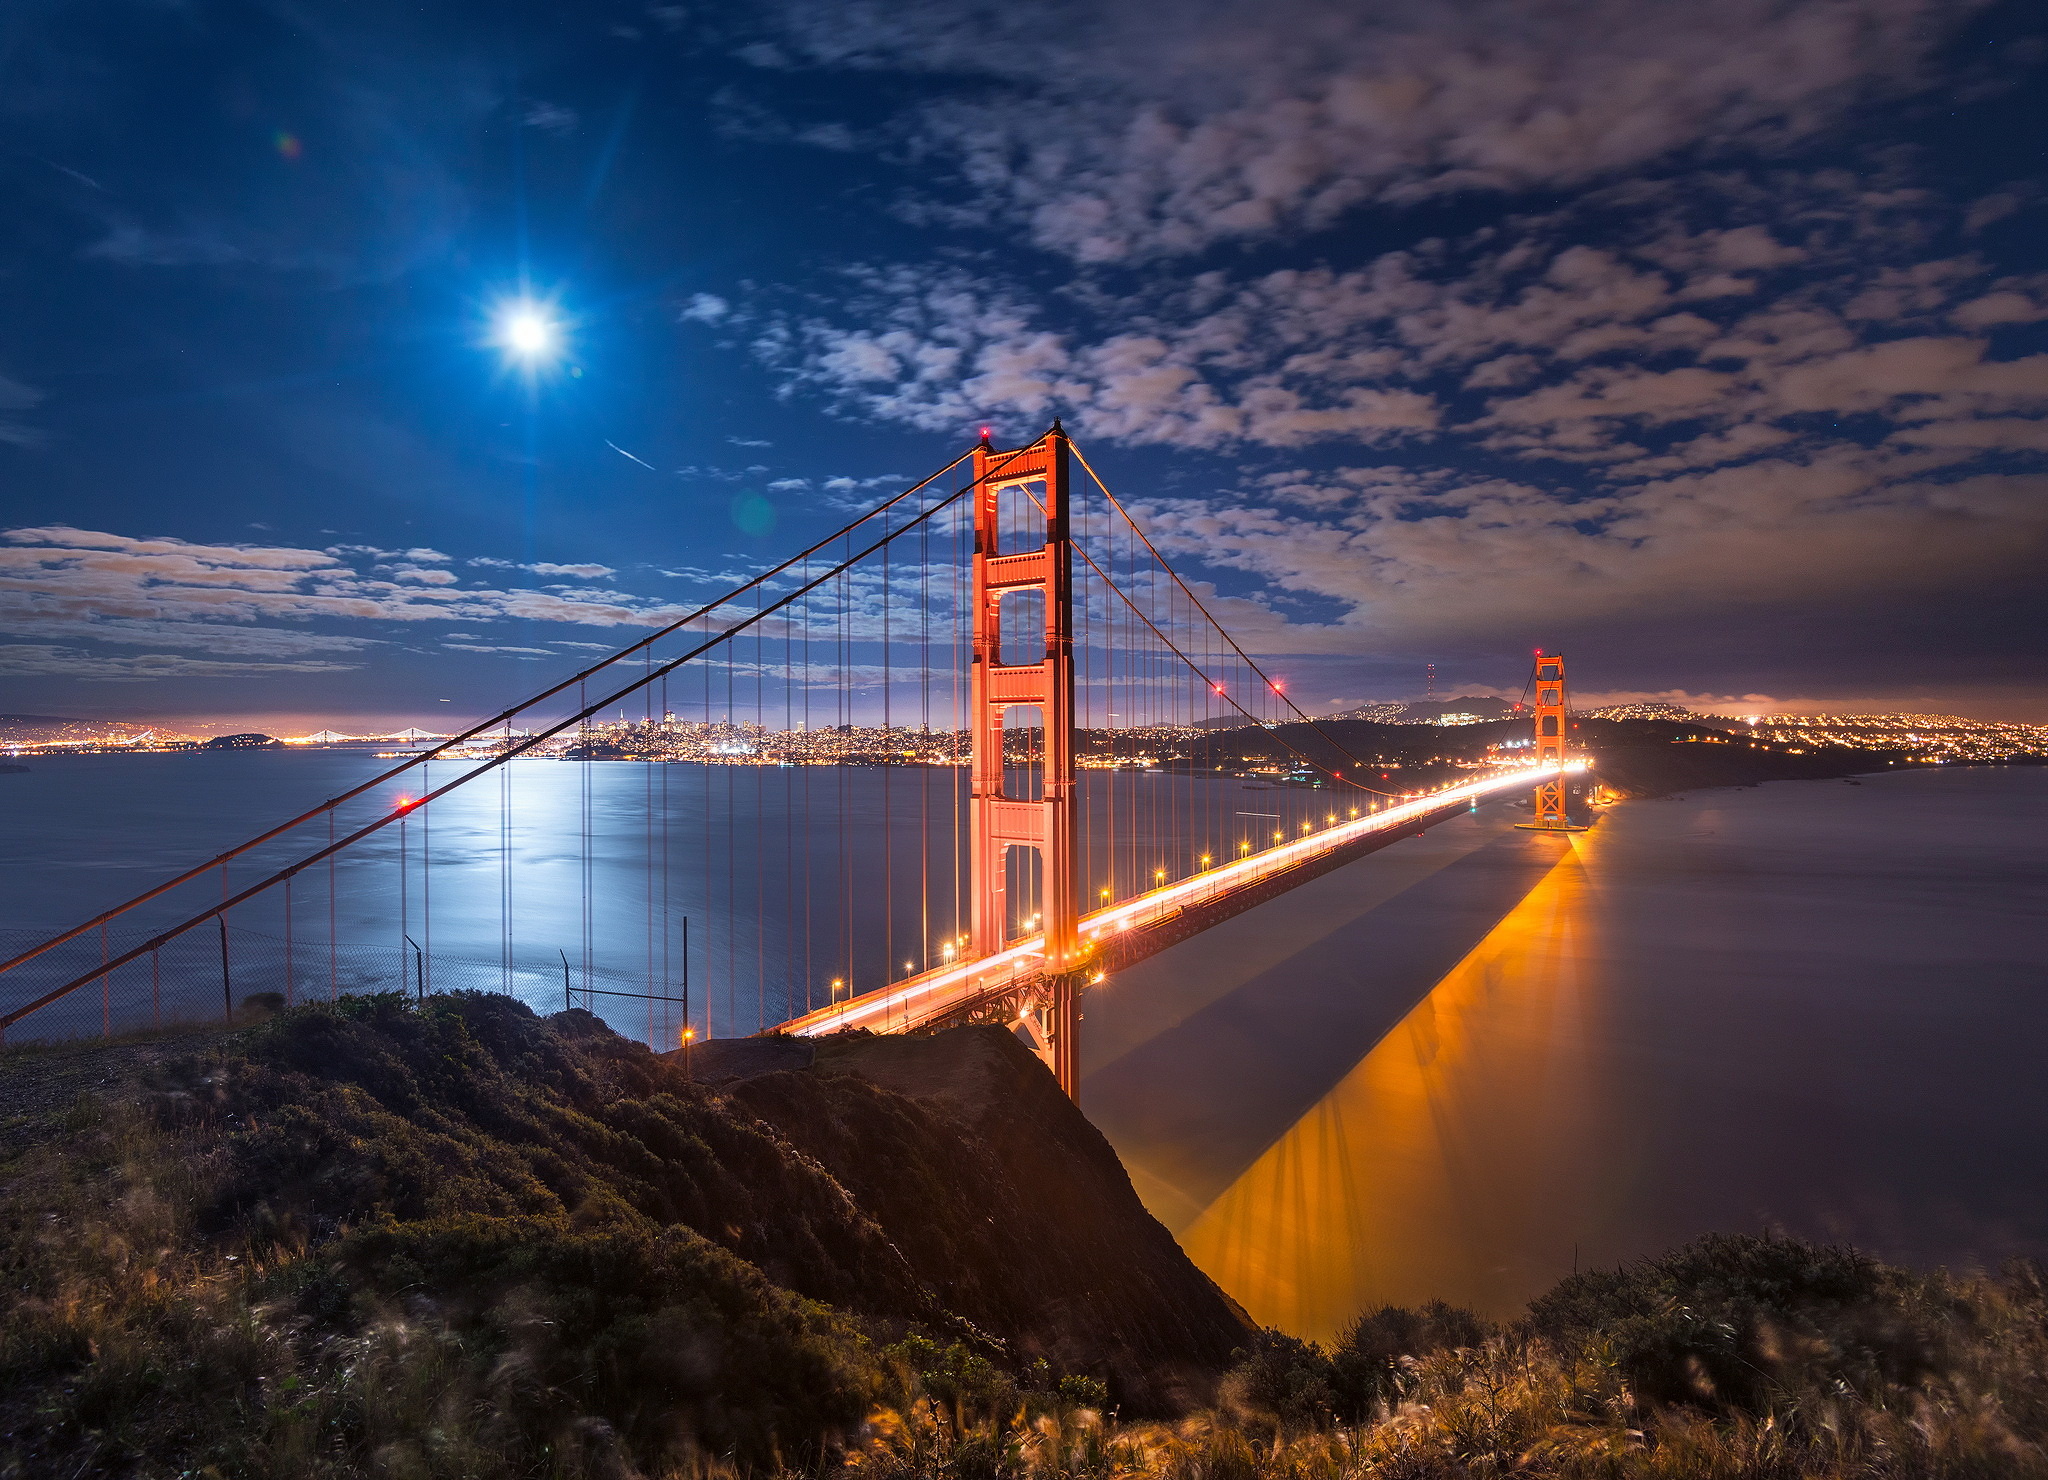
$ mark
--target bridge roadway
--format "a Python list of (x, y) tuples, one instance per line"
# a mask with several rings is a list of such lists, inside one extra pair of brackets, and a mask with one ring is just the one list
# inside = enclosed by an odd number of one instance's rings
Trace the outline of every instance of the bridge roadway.
[[(1504, 768), (1354, 819), (1347, 819), (1084, 915), (1079, 923), (1084, 955), (1072, 970), (1090, 983), (1293, 887), (1464, 810), (1480, 799), (1529, 788), (1547, 777), (1586, 770), (1588, 761)], [(880, 989), (816, 1009), (767, 1031), (818, 1037), (842, 1031), (902, 1032), (966, 1020), (1010, 1002), (1047, 979), (1043, 936), (1032, 934), (989, 956), (924, 971)]]

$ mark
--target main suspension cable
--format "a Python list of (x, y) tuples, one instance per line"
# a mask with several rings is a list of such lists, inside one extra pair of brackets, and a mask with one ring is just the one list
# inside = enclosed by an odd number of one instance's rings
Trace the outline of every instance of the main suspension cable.
[(704, 606), (514, 706), (447, 739), (441, 743), (259, 835), (9, 959), (0, 963), (0, 975), (54, 948), (87, 933), (138, 906), (195, 879), (325, 813), (392, 780), (439, 755), (521, 715), (546, 700), (581, 684), (606, 668), (707, 617), (753, 589), (760, 587), (820, 550), (936, 482), (972, 456), (972, 450), (823, 539)]
[[(576, 713), (528, 736), (458, 777), (383, 816), (151, 938), (137, 946), (0, 1017), (0, 1029), (139, 958), (189, 930), (219, 916), (316, 863), (330, 858), (474, 779), (496, 769), (668, 675), (793, 604), (962, 499), (1035, 444), (1014, 451), (956, 491), (922, 509), (913, 519), (881, 536), (834, 567), (728, 626), (691, 650), (652, 669), (620, 689), (582, 706)], [(194, 877), (200, 875), (322, 813), (398, 775), (456, 743), (453, 739), (225, 854), (210, 863), (155, 888), (0, 965), (0, 973), (80, 935)], [(471, 736), (488, 727), (505, 722), (548, 697), (720, 607), (805, 558), (801, 554), (736, 589), (734, 593), (602, 662), (466, 733)], [(846, 538), (869, 519), (929, 485), (968, 458), (964, 455), (907, 491), (844, 527), (833, 539)], [(810, 547), (805, 556), (821, 548), (825, 542)]]

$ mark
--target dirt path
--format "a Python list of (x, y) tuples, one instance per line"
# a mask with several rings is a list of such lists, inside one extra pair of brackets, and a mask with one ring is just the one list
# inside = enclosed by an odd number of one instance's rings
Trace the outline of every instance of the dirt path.
[(0, 1050), (0, 1168), (60, 1127), (64, 1117), (81, 1095), (107, 1092), (130, 1080), (149, 1065), (212, 1046), (233, 1030), (217, 1027), (201, 1027), (108, 1042), (90, 1041), (24, 1045)]

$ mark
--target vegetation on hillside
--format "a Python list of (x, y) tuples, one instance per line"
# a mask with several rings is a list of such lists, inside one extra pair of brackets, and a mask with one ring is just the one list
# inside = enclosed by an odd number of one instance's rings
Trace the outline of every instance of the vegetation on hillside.
[[(443, 1477), (876, 1476), (1341, 1480), (1345, 1477), (2048, 1476), (2048, 1289), (2030, 1268), (1995, 1281), (1909, 1274), (1850, 1251), (1781, 1239), (1711, 1237), (1655, 1261), (1568, 1279), (1508, 1326), (1442, 1305), (1368, 1314), (1331, 1350), (1269, 1332), (1246, 1336), (1234, 1368), (1175, 1415), (1135, 1420), (1115, 1370), (1067, 1370), (1033, 1355), (1027, 1335), (986, 1330), (958, 1313), (963, 1297), (1000, 1320), (1022, 1297), (988, 1269), (960, 1270), (961, 1298), (937, 1264), (988, 1257), (972, 1236), (979, 1210), (914, 1209), (937, 1226), (900, 1247), (869, 1209), (952, 1188), (953, 1168), (918, 1166), (898, 1185), (834, 1177), (841, 1155), (973, 1159), (966, 1130), (874, 1087), (760, 1078), (750, 1092), (711, 1091), (579, 1013), (542, 1021), (503, 999), (378, 997), (318, 1006), (155, 1062), (137, 1093), (86, 1095), (0, 1148), (0, 1476)], [(1076, 1234), (1047, 1219), (1029, 1237), (1055, 1247)], [(802, 1112), (810, 1151), (775, 1128)]]
[(1466, 1480), (1511, 1476), (1539, 1480), (1947, 1480), (2048, 1476), (2048, 1289), (2031, 1266), (1994, 1280), (1915, 1276), (1847, 1249), (1778, 1238), (1715, 1236), (1620, 1270), (1575, 1275), (1532, 1304), (1525, 1320), (1498, 1327), (1453, 1307), (1386, 1308), (1360, 1318), (1333, 1351), (1267, 1332), (1223, 1385), (1217, 1405), (1174, 1424), (1119, 1424), (1087, 1410), (1035, 1415), (990, 1402), (974, 1417), (930, 1400), (882, 1415), (846, 1463), (857, 1473), (896, 1480), (930, 1476), (1013, 1476), (1035, 1480)]

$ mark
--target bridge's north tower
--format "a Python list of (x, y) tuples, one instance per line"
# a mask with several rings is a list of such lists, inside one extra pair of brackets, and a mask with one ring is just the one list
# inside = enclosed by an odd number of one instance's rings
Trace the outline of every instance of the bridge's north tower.
[[(1538, 765), (1562, 766), (1567, 757), (1569, 737), (1564, 660), (1561, 654), (1546, 654), (1539, 650), (1534, 661), (1534, 730), (1535, 758)], [(1567, 810), (1567, 779), (1561, 768), (1541, 781), (1534, 790), (1535, 820), (1521, 827), (1549, 831), (1583, 831), (1585, 826), (1571, 822)]]
[[(1057, 424), (1043, 439), (1022, 449), (998, 452), (985, 438), (974, 454), (974, 540), (972, 586), (970, 873), (970, 946), (975, 957), (989, 957), (1008, 945), (1010, 922), (1008, 882), (1012, 850), (1029, 849), (1037, 853), (1045, 985), (1034, 1001), (1021, 1005), (1020, 1022), (1070, 1097), (1078, 1094), (1079, 906), (1074, 748), (1073, 617), (1067, 438)], [(1037, 767), (1009, 765), (1004, 750), (1012, 710), (1032, 711), (1041, 737)]]

